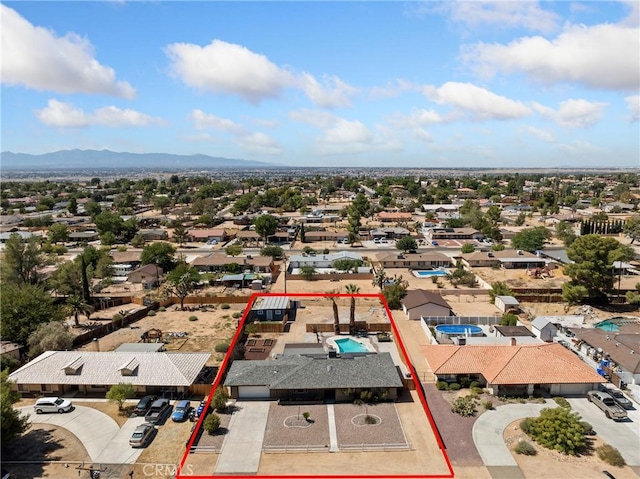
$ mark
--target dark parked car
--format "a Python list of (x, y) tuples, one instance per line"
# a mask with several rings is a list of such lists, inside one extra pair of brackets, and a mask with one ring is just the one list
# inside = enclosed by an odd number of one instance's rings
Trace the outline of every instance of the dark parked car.
[(163, 398), (159, 398), (154, 401), (151, 406), (148, 410), (145, 416), (146, 422), (153, 424), (162, 424), (164, 420), (168, 415), (170, 413), (171, 407), (169, 399)]
[(155, 426), (148, 423), (144, 423), (138, 426), (137, 426), (129, 441), (130, 446), (135, 447), (144, 447), (152, 437), (155, 431)]
[(177, 422), (181, 422), (186, 421), (189, 415), (191, 409), (192, 409), (190, 405), (190, 401), (186, 400), (181, 400), (176, 403), (173, 413), (171, 417), (172, 421)]
[(138, 403), (134, 409), (134, 413), (139, 416), (145, 415), (148, 410), (151, 406), (153, 402), (158, 398), (152, 395), (147, 395), (142, 398)]
[(626, 397), (621, 391), (617, 390), (610, 390), (609, 392), (610, 394), (619, 405), (626, 409), (631, 409), (633, 408), (633, 404), (631, 400)]
[(206, 412), (205, 409), (207, 401), (206, 400), (202, 400), (196, 411), (195, 417), (198, 418), (204, 413)]

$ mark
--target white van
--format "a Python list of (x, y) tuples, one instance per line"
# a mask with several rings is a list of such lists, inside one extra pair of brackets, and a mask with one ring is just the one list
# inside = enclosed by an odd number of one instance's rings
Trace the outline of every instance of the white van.
[(73, 406), (70, 400), (58, 397), (44, 397), (38, 399), (34, 405), (34, 409), (37, 414), (48, 413), (53, 413), (57, 412), (60, 413), (67, 412), (71, 410)]

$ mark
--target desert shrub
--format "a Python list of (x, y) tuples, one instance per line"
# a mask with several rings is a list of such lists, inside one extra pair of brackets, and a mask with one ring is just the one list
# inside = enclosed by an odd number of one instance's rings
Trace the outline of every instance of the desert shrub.
[(226, 303), (224, 303), (220, 305), (221, 310), (222, 309), (226, 309), (225, 310), (230, 308), (230, 305)]
[(563, 397), (554, 397), (553, 400), (561, 407), (567, 409), (571, 409), (571, 406), (569, 402)]
[(468, 388), (470, 385), (470, 379), (466, 377), (462, 377), (461, 379), (460, 377), (460, 384), (461, 388)]
[(308, 421), (310, 417), (310, 413), (306, 411), (304, 412), (303, 413), (303, 418)]
[(480, 385), (478, 381), (471, 381), (470, 385), (469, 383), (469, 388), (473, 389), (478, 388), (479, 388)]
[(368, 424), (372, 425), (377, 423), (377, 422), (376, 418), (370, 415), (366, 415), (364, 419), (366, 424)]
[(112, 321), (117, 324), (121, 324), (121, 323), (123, 320), (124, 319), (122, 314), (118, 313), (117, 313), (112, 316)]
[(535, 453), (537, 453), (535, 449), (529, 442), (525, 441), (520, 441), (513, 450), (518, 454), (532, 456), (537, 454)]
[(197, 321), (198, 319), (198, 317), (194, 315), (190, 315), (192, 316), (189, 316), (188, 320), (191, 321)]
[(224, 411), (226, 408), (227, 401), (229, 398), (227, 391), (222, 387), (218, 387), (215, 392), (212, 400), (211, 404), (214, 409), (218, 411)]
[(242, 317), (242, 313), (240, 312), (236, 312), (232, 314), (232, 316), (234, 319), (238, 319), (238, 318)]
[(213, 413), (209, 415), (205, 418), (204, 425), (204, 429), (210, 434), (212, 434), (219, 428), (220, 424), (220, 418), (217, 414)]
[(159, 312), (165, 312), (166, 310), (167, 309), (163, 306), (160, 306), (158, 309)]
[(472, 394), (473, 393), (478, 395), (483, 393), (483, 389), (481, 387), (477, 387), (471, 387)]
[(228, 343), (217, 343), (214, 348), (215, 352), (222, 353), (226, 353), (228, 350), (230, 346)]
[(436, 384), (437, 389), (440, 390), (447, 390), (448, 388), (448, 384), (444, 381), (438, 381)]
[(459, 390), (461, 388), (460, 384), (454, 382), (454, 383), (449, 384), (449, 390), (454, 390), (452, 391)]
[(476, 408), (475, 403), (470, 397), (464, 397), (455, 399), (452, 406), (452, 412), (460, 415), (464, 417), (473, 416), (476, 414)]
[(604, 444), (596, 449), (597, 454), (599, 458), (608, 464), (617, 467), (622, 467), (626, 465), (626, 462), (620, 453), (619, 450), (608, 444)]
[(520, 423), (520, 427), (523, 432), (529, 435), (530, 435), (532, 430), (533, 430), (533, 418), (524, 418)]
[[(546, 448), (555, 450), (562, 453), (570, 455), (575, 455), (586, 445), (584, 427), (580, 423), (581, 417), (576, 413), (562, 407), (555, 408), (546, 408), (542, 410), (539, 417), (535, 418), (527, 418), (521, 424), (521, 428), (540, 445)], [(529, 420), (531, 422), (527, 425), (528, 432), (522, 427), (524, 422)]]
[(147, 312), (147, 316), (151, 316), (151, 317), (156, 315), (156, 311), (154, 310), (150, 310)]
[(586, 435), (594, 435), (596, 434), (594, 430), (592, 425), (589, 422), (585, 421), (580, 421), (580, 425), (582, 426), (584, 431)]
[(482, 405), (485, 410), (492, 410), (493, 408), (493, 404), (491, 401), (487, 400), (486, 400), (482, 402)]

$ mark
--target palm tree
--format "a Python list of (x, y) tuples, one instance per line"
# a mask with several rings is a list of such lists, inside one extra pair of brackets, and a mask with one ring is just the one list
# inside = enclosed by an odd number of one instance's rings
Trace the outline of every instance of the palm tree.
[(332, 303), (333, 312), (334, 320), (334, 331), (335, 335), (339, 335), (340, 334), (340, 330), (339, 315), (338, 308), (335, 297), (333, 295), (337, 294), (336, 293), (335, 291), (330, 291), (330, 296), (327, 296), (327, 300), (328, 298)]
[(350, 317), (349, 328), (351, 336), (355, 333), (355, 305), (356, 301), (355, 298), (355, 294), (359, 293), (360, 289), (357, 285), (353, 284), (347, 284), (345, 287), (347, 293), (352, 295), (350, 301)]
[(95, 309), (90, 305), (80, 296), (75, 294), (68, 297), (66, 302), (71, 311), (74, 316), (75, 326), (78, 327), (79, 325), (79, 314), (83, 314), (87, 316), (87, 319), (89, 319), (91, 314)]

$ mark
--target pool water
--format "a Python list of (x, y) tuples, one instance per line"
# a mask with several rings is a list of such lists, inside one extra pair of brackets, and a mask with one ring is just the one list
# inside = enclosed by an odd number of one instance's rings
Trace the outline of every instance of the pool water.
[(595, 327), (604, 331), (609, 332), (619, 332), (619, 328), (617, 324), (608, 320), (606, 320), (596, 324)]
[(447, 276), (447, 272), (443, 270), (416, 270), (418, 271), (413, 271), (413, 274), (417, 277), (438, 277)]
[(344, 353), (351, 353), (370, 352), (368, 348), (363, 344), (350, 338), (344, 338), (342, 339), (336, 339), (335, 342), (338, 348), (339, 352)]
[(441, 333), (449, 335), (464, 335), (468, 334), (473, 336), (482, 334), (482, 329), (477, 326), (469, 324), (458, 324), (456, 325), (442, 324), (436, 326), (435, 330)]

